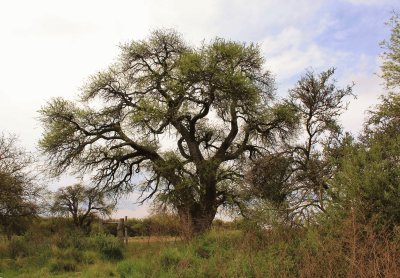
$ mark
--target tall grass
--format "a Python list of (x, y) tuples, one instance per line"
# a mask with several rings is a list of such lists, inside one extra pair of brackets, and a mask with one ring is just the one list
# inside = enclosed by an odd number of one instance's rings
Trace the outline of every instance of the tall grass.
[(321, 224), (304, 228), (294, 228), (279, 226), (268, 230), (258, 229), (253, 226), (242, 225), (242, 230), (218, 228), (212, 230), (205, 235), (197, 236), (189, 240), (182, 240), (170, 242), (133, 242), (123, 248), (114, 237), (103, 234), (98, 234), (89, 236), (68, 232), (54, 234), (46, 239), (36, 238), (30, 234), (7, 241), (2, 241), (0, 245), (0, 276), (5, 277), (166, 277), (397, 277), (400, 266), (400, 229), (389, 232), (375, 229), (373, 225), (357, 223), (350, 218), (336, 223)]

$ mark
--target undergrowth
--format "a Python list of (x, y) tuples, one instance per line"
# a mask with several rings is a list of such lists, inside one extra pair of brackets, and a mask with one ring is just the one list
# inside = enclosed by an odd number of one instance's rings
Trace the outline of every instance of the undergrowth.
[(314, 226), (306, 228), (275, 227), (268, 230), (254, 228), (242, 230), (234, 230), (214, 229), (204, 235), (188, 240), (179, 240), (172, 242), (132, 242), (126, 247), (121, 246), (116, 238), (102, 234), (87, 236), (69, 233), (52, 237), (45, 242), (35, 242), (35, 238), (30, 235), (14, 238), (10, 241), (3, 240), (0, 245), (0, 277), (185, 277), (396, 277), (400, 264), (400, 234), (395, 230), (391, 233), (378, 233), (367, 225), (354, 225), (344, 221), (336, 226)]

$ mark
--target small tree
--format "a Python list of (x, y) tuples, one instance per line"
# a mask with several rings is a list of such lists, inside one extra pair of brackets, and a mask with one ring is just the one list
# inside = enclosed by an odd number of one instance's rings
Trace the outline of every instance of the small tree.
[(42, 198), (46, 193), (43, 187), (37, 185), (36, 177), (32, 171), (34, 160), (32, 156), (23, 149), (17, 146), (16, 137), (12, 136), (7, 136), (1, 133), (0, 138), (0, 226), (10, 238), (13, 233), (22, 232), (31, 219), (39, 213), (43, 207)]
[(331, 158), (336, 148), (341, 143), (342, 131), (338, 119), (347, 106), (344, 101), (345, 97), (352, 95), (352, 87), (348, 86), (343, 89), (336, 87), (332, 77), (335, 69), (330, 69), (317, 75), (310, 71), (305, 74), (298, 82), (295, 88), (290, 91), (288, 102), (297, 113), (300, 120), (300, 127), (297, 131), (299, 136), (295, 143), (288, 143), (281, 152), (265, 156), (256, 161), (248, 175), (250, 184), (257, 196), (269, 201), (272, 206), (281, 211), (287, 220), (297, 217), (303, 220), (316, 212), (325, 211), (325, 203), (327, 196), (327, 192), (330, 187), (330, 180), (334, 174), (335, 166)]
[(62, 214), (62, 215), (71, 214), (75, 226), (82, 228), (87, 228), (90, 224), (96, 215), (110, 215), (115, 206), (115, 203), (107, 201), (103, 192), (95, 188), (90, 188), (86, 187), (81, 184), (77, 184), (61, 188), (55, 193), (54, 202), (51, 208), (52, 212)]

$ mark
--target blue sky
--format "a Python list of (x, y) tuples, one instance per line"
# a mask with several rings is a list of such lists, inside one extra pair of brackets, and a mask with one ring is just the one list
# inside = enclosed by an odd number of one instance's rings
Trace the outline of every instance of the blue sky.
[[(364, 116), (364, 111), (377, 102), (378, 96), (384, 93), (379, 77), (380, 53), (379, 41), (389, 37), (389, 28), (383, 24), (391, 17), (393, 10), (400, 11), (400, 2), (389, 0), (280, 0), (255, 0), (251, 1), (206, 0), (200, 1), (178, 0), (118, 0), (112, 1), (88, 0), (84, 1), (24, 0), (6, 1), (0, 0), (0, 131), (17, 134), (23, 146), (34, 153), (42, 131), (36, 113), (51, 97), (60, 96), (70, 99), (75, 99), (80, 88), (89, 76), (106, 67), (117, 58), (119, 44), (134, 39), (143, 39), (152, 30), (159, 28), (176, 28), (189, 43), (196, 44), (219, 37), (245, 42), (255, 42), (260, 44), (266, 59), (266, 67), (275, 73), (279, 95), (285, 96), (288, 90), (307, 69), (324, 70), (332, 66), (337, 68), (336, 78), (340, 87), (355, 82), (354, 92), (358, 97), (343, 116), (343, 124), (346, 129), (355, 133), (360, 129)], [(146, 213), (147, 207), (137, 208), (131, 205), (131, 198), (121, 205), (121, 214), (141, 216)], [(72, 182), (72, 177), (65, 177), (58, 182), (52, 183), (52, 188)]]

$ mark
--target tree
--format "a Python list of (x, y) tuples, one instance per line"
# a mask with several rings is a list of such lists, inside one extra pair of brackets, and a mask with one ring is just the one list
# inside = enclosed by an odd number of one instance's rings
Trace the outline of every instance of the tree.
[(400, 87), (400, 20), (399, 16), (396, 12), (387, 24), (391, 26), (391, 35), (389, 41), (384, 41), (380, 44), (385, 50), (381, 56), (383, 59), (383, 63), (381, 67), (382, 71), (382, 77), (385, 81), (387, 88), (396, 88)]
[(71, 214), (75, 226), (81, 228), (85, 228), (89, 227), (93, 219), (97, 214), (104, 215), (110, 215), (116, 204), (107, 201), (103, 192), (95, 188), (90, 188), (86, 187), (81, 184), (76, 184), (68, 187), (58, 189), (54, 197), (54, 202), (51, 209), (54, 213)]
[(365, 123), (365, 127), (359, 141), (350, 141), (343, 145), (343, 154), (338, 160), (338, 169), (333, 180), (332, 196), (334, 196), (331, 210), (345, 215), (351, 212), (357, 217), (357, 221), (364, 224), (372, 222), (376, 225), (391, 229), (400, 224), (400, 149), (399, 115), (400, 107), (400, 95), (390, 94), (382, 98), (382, 102), (371, 112)]
[(12, 136), (7, 136), (1, 133), (0, 138), (0, 226), (9, 238), (14, 233), (19, 233), (23, 231), (32, 218), (38, 214), (41, 210), (41, 198), (45, 193), (44, 188), (38, 185), (36, 180), (36, 176), (32, 173), (32, 169), (34, 161), (33, 157), (23, 149), (17, 146), (16, 137)]
[[(360, 135), (358, 141), (351, 138), (342, 144), (341, 156), (337, 156), (337, 170), (333, 179), (331, 210), (332, 212), (346, 215), (350, 212), (357, 217), (357, 221), (364, 223), (374, 222), (376, 224), (392, 228), (400, 224), (400, 162), (399, 158), (400, 150), (400, 95), (390, 91), (387, 95), (381, 96), (381, 102), (371, 110), (364, 124), (364, 130)], [(384, 41), (381, 46), (386, 50), (383, 54), (382, 75), (388, 89), (394, 89), (400, 87), (400, 24), (399, 17), (396, 13), (388, 23), (392, 27), (390, 41)]]
[[(242, 180), (248, 159), (258, 154), (267, 153), (282, 140), (289, 137), (296, 123), (293, 117), (294, 111), (289, 105), (274, 100), (274, 83), (270, 73), (263, 69), (264, 62), (258, 46), (217, 39), (198, 48), (187, 46), (179, 35), (172, 31), (154, 31), (147, 40), (133, 42), (122, 46), (122, 53), (116, 64), (92, 77), (80, 96), (79, 104), (59, 98), (54, 99), (40, 111), (45, 131), (40, 143), (41, 149), (50, 157), (50, 166), (56, 175), (69, 168), (79, 173), (95, 172), (93, 179), (100, 185), (117, 193), (131, 191), (133, 187), (142, 190), (142, 201), (155, 196), (163, 202), (172, 205), (195, 233), (202, 232), (210, 227), (218, 208), (230, 199), (238, 182)], [(135, 173), (139, 177), (145, 176), (146, 180), (141, 186), (135, 186), (134, 179)], [(161, 144), (169, 139), (174, 146), (166, 151)]]
[(347, 106), (344, 99), (352, 94), (352, 87), (348, 86), (342, 89), (336, 87), (333, 77), (335, 70), (332, 68), (317, 75), (310, 70), (299, 80), (295, 88), (289, 91), (288, 103), (293, 107), (300, 119), (300, 125), (298, 131), (298, 139), (287, 144), (284, 150), (278, 153), (262, 157), (254, 164), (248, 174), (250, 184), (258, 196), (269, 201), (272, 206), (282, 211), (287, 220), (297, 218), (303, 221), (311, 216), (316, 212), (325, 211), (325, 203), (330, 186), (329, 182), (335, 171), (335, 166), (331, 158), (341, 141), (342, 135), (342, 130), (337, 118), (343, 113)]

